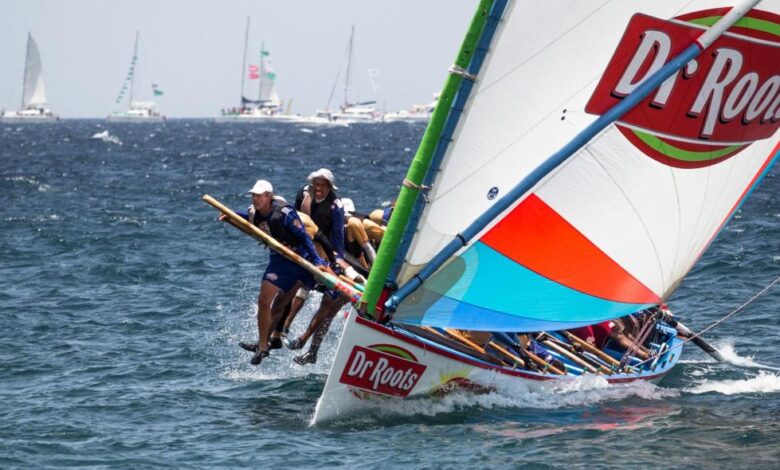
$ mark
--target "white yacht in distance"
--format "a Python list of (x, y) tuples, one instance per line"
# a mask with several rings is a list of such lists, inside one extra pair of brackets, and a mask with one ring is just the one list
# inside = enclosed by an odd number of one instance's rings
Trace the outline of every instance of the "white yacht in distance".
[(42, 66), (39, 50), (31, 34), (28, 32), (21, 107), (20, 111), (0, 111), (0, 121), (5, 122), (51, 122), (59, 119), (47, 106)]
[(388, 112), (383, 115), (383, 122), (406, 122), (410, 123), (421, 122), (428, 122), (432, 115), (438, 101), (439, 94), (437, 92), (434, 96), (433, 101), (425, 105), (414, 105), (407, 110), (403, 110), (396, 112)]
[[(243, 62), (241, 76), (241, 99), (240, 106), (221, 110), (220, 116), (215, 118), (215, 122), (268, 122), (273, 121), (280, 122), (300, 120), (301, 116), (289, 114), (290, 101), (285, 112), (283, 109), (283, 103), (279, 96), (275, 86), (276, 76), (270, 60), (270, 53), (265, 48), (264, 43), (261, 43), (261, 51), (258, 65), (252, 64), (247, 68), (246, 61), (248, 44), (250, 19), (247, 18), (246, 24)], [(249, 80), (257, 80), (258, 86), (258, 99), (247, 98), (245, 94), (245, 79), (248, 75)]]
[[(125, 80), (114, 104), (119, 105), (124, 101), (125, 94), (128, 94), (128, 109), (113, 112), (108, 116), (107, 120), (111, 122), (163, 122), (166, 118), (157, 111), (155, 102), (150, 100), (135, 100), (134, 95), (138, 65), (138, 54), (139, 32), (137, 32), (135, 41), (134, 50), (129, 70)], [(152, 92), (156, 97), (163, 94), (156, 84), (152, 84)]]
[[(329, 97), (325, 110), (318, 110), (314, 116), (307, 117), (300, 121), (302, 124), (319, 125), (326, 125), (330, 124), (347, 125), (353, 123), (373, 123), (382, 121), (382, 115), (375, 106), (376, 101), (351, 102), (349, 98), (350, 86), (350, 78), (352, 71), (352, 62), (355, 28), (353, 24), (348, 47), (347, 63), (344, 87), (344, 101), (338, 110), (330, 110), (330, 104), (333, 98), (334, 92), (339, 80), (339, 76), (337, 76)], [(372, 81), (376, 92), (375, 75), (371, 75)]]

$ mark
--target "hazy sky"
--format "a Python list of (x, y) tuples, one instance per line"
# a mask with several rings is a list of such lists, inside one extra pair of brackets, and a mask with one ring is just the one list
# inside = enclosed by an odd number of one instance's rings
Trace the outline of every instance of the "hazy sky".
[[(337, 74), (342, 71), (334, 105), (343, 100), (343, 80), (347, 47), (351, 25), (357, 27), (353, 62), (356, 99), (374, 98), (367, 71), (372, 68), (379, 71), (378, 104), (386, 110), (404, 109), (415, 103), (427, 103), (443, 84), (479, 0), (224, 0), (0, 0), (0, 108), (19, 109), (27, 32), (31, 31), (40, 49), (48, 100), (52, 110), (64, 117), (103, 117), (110, 113), (129, 68), (136, 29), (141, 31), (139, 62), (140, 98), (150, 98), (152, 81), (165, 92), (157, 99), (161, 113), (174, 117), (212, 117), (223, 107), (238, 106), (246, 16), (251, 17), (248, 63), (256, 63), (262, 40), (270, 54), (277, 76), (277, 88), (282, 100), (293, 99), (292, 112), (307, 114), (324, 107)], [(246, 86), (250, 98), (258, 92)]]

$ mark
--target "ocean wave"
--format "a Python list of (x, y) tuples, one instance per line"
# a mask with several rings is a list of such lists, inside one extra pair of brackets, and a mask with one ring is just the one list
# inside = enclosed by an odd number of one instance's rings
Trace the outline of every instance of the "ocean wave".
[(693, 394), (700, 394), (714, 392), (726, 395), (763, 393), (771, 393), (780, 392), (780, 375), (763, 371), (759, 371), (758, 375), (751, 378), (732, 380), (707, 380), (693, 387), (685, 389), (686, 392)]
[(107, 129), (103, 131), (99, 132), (92, 135), (91, 139), (98, 140), (108, 143), (111, 143), (117, 145), (123, 145), (123, 143), (120, 139), (115, 136), (111, 135)]

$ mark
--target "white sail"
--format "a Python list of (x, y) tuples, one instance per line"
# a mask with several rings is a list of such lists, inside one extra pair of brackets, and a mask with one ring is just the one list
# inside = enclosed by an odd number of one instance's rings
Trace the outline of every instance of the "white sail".
[[(486, 226), (462, 251), (398, 308), (395, 319), (418, 321), (424, 315), (439, 315), (431, 324), (469, 326), (454, 319), (465, 312), (476, 329), (487, 312), (506, 314), (508, 327), (518, 327), (512, 315), (525, 315), (561, 323), (613, 318), (667, 298), (738, 206), (777, 153), (780, 112), (780, 0), (766, 0), (627, 115), (582, 145), (568, 161), (544, 178)], [(710, 0), (682, 2), (668, 0), (604, 2), (595, 0), (510, 2), (433, 183), (414, 238), (397, 279), (402, 286), (459, 234), (504, 195), (635, 87), (641, 80), (676, 55), (735, 3)]]
[(25, 69), (23, 86), (22, 109), (31, 109), (42, 108), (46, 106), (46, 98), (42, 65), (39, 51), (36, 43), (30, 33), (28, 33), (26, 52)]
[(277, 92), (275, 85), (275, 81), (276, 75), (266, 51), (262, 49), (261, 54), (260, 72), (259, 83), (259, 101), (277, 106), (281, 105), (281, 101)]

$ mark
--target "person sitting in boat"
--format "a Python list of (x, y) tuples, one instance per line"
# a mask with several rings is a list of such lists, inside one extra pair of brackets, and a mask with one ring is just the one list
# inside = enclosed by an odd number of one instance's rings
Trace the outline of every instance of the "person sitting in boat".
[(376, 209), (372, 211), (369, 215), (370, 220), (377, 224), (381, 226), (386, 226), (394, 209), (396, 201), (394, 199), (387, 208), (381, 209)]
[[(626, 320), (622, 319), (615, 319), (606, 321), (596, 324), (577, 328), (570, 330), (571, 333), (599, 349), (604, 349), (610, 341), (614, 345), (625, 350), (631, 349), (637, 339), (626, 326)], [(635, 355), (643, 360), (648, 358), (650, 354), (649, 350), (641, 345), (635, 345)]]
[[(344, 212), (343, 205), (336, 193), (337, 188), (334, 177), (331, 171), (324, 167), (310, 174), (308, 178), (309, 184), (303, 186), (298, 192), (295, 205), (296, 209), (309, 215), (318, 228), (330, 242), (332, 249), (330, 253), (335, 260), (330, 265), (337, 274), (344, 273), (350, 265), (345, 261), (344, 240)], [(331, 321), (338, 311), (348, 302), (347, 298), (336, 292), (323, 292), (321, 303), (304, 334), (300, 337), (294, 339), (286, 338), (285, 342), (289, 349), (301, 349), (313, 334), (314, 337), (307, 353), (293, 358), (295, 362), (302, 365), (316, 362), (320, 345), (330, 326)]]
[[(275, 251), (270, 251), (269, 261), (262, 278), (258, 300), (257, 320), (259, 340), (257, 345), (242, 343), (241, 348), (256, 352), (249, 362), (254, 365), (259, 365), (269, 354), (269, 339), (272, 328), (300, 285), (312, 288), (315, 283), (313, 276), (306, 270)], [(239, 215), (268, 233), (281, 243), (291, 248), (314, 265), (327, 269), (327, 263), (317, 254), (311, 241), (304, 230), (301, 221), (293, 207), (279, 199), (274, 199), (272, 183), (259, 179), (249, 191), (252, 196), (252, 203), (246, 212), (236, 211)], [(226, 220), (226, 215), (222, 214), (219, 220)]]
[[(348, 198), (344, 198), (342, 201), (344, 208), (346, 222), (345, 229), (345, 252), (347, 256), (347, 260), (354, 268), (362, 268), (366, 274), (372, 265), (376, 256), (376, 249), (384, 234), (384, 229), (380, 226), (371, 220), (366, 215), (356, 212), (354, 202)], [(349, 259), (350, 254), (353, 259)]]

